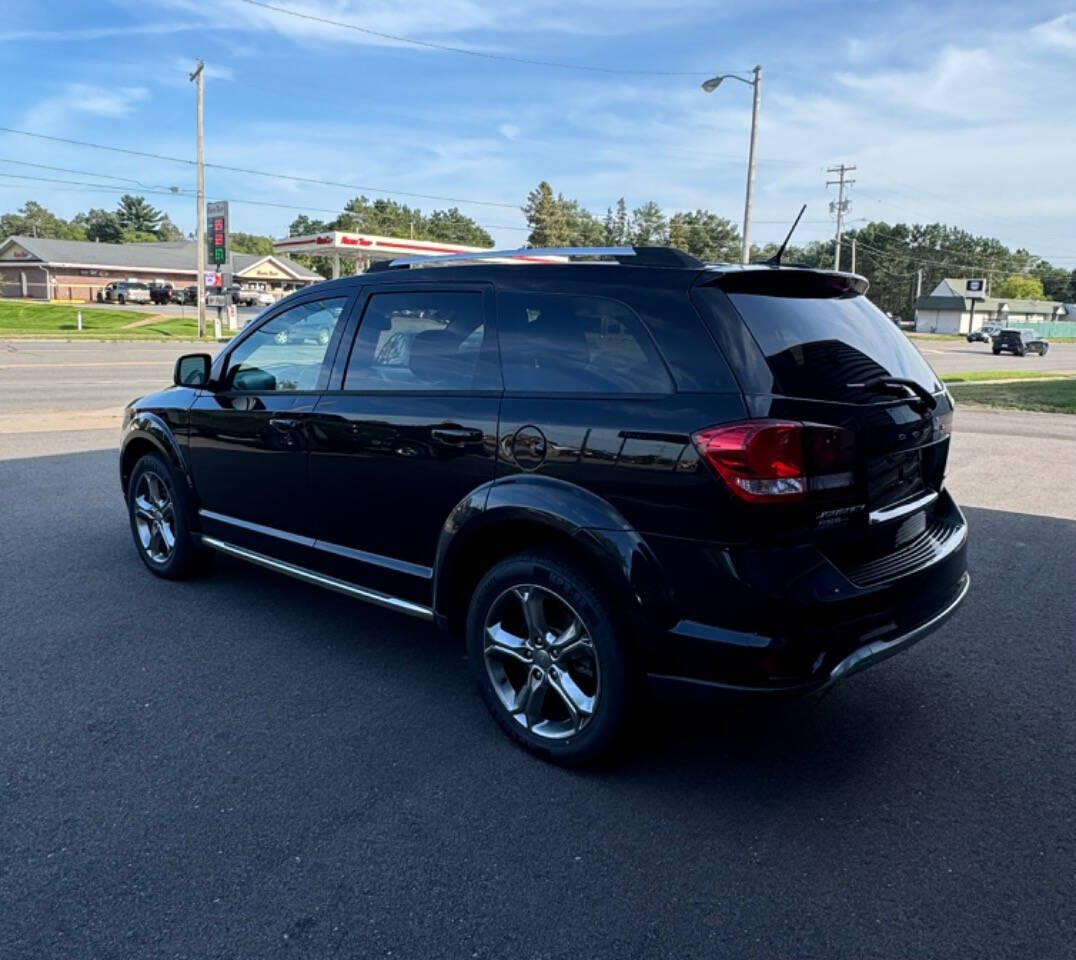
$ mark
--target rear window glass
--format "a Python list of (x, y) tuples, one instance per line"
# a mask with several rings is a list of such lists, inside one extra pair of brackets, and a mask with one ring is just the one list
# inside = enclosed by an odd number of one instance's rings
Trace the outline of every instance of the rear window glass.
[(762, 351), (774, 380), (774, 392), (789, 396), (845, 401), (859, 399), (862, 395), (848, 386), (885, 376), (910, 378), (933, 392), (941, 388), (931, 368), (897, 326), (864, 296), (829, 298), (801, 298), (732, 293), (728, 295)]
[(654, 345), (638, 317), (622, 303), (601, 297), (521, 293), (500, 295), (498, 302), (498, 328), (505, 389), (515, 391), (617, 393), (669, 393), (674, 389), (669, 375)]

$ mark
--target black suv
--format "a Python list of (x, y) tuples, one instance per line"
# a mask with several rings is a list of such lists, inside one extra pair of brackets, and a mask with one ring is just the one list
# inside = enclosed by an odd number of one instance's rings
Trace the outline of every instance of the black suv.
[(180, 357), (173, 386), (126, 408), (119, 468), (136, 545), (148, 569), (163, 577), (182, 577), (207, 547), (438, 624), (463, 636), (481, 696), (506, 732), (531, 749), (566, 762), (592, 758), (621, 738), (645, 683), (771, 696), (818, 690), (914, 643), (954, 613), (968, 589), (965, 520), (944, 486), (953, 408), (949, 395), (905, 336), (866, 298), (861, 276), (793, 268), (706, 266), (676, 250), (578, 250), (592, 259), (572, 262), (565, 251), (501, 252), (499, 262), (408, 264), (306, 288), (269, 309), (218, 354)]
[(1049, 348), (1048, 341), (1031, 330), (1025, 329), (1003, 329), (991, 335), (993, 355), (997, 355), (1004, 351), (1010, 352), (1017, 356), (1023, 357), (1028, 353), (1035, 353), (1041, 356), (1045, 356)]

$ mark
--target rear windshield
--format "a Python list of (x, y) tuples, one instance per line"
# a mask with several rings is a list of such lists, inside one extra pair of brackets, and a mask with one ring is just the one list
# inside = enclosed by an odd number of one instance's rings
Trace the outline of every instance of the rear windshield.
[(847, 386), (886, 376), (912, 379), (933, 392), (941, 389), (932, 370), (896, 325), (864, 296), (800, 298), (729, 292), (729, 296), (761, 350), (774, 380), (774, 392), (789, 396), (842, 401), (858, 399), (857, 392)]

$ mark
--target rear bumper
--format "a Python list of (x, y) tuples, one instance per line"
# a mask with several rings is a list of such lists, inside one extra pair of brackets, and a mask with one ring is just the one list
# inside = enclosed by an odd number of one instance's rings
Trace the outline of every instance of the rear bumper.
[[(771, 696), (792, 696), (824, 691), (843, 680), (907, 649), (939, 628), (954, 615), (964, 600), (970, 586), (970, 575), (965, 573), (958, 583), (957, 588), (942, 608), (934, 611), (922, 622), (910, 628), (869, 639), (827, 665), (824, 654), (818, 669), (811, 677), (791, 682), (776, 681), (769, 683), (747, 684), (730, 682), (714, 677), (709, 678), (648, 672), (648, 680), (653, 688), (664, 691), (691, 688), (696, 692), (712, 691), (718, 693)], [(721, 636), (715, 640), (727, 642), (728, 636)]]
[(651, 634), (644, 645), (646, 670), (655, 686), (674, 684), (749, 694), (797, 694), (822, 689), (910, 646), (939, 627), (960, 608), (968, 589), (966, 521), (946, 494), (941, 511), (953, 524), (943, 536), (923, 535), (931, 553), (923, 554), (915, 541), (906, 556), (901, 550), (880, 562), (840, 569), (816, 550), (760, 551), (747, 557), (735, 550), (714, 551), (700, 544), (657, 544), (657, 552), (667, 573), (671, 562), (680, 570), (674, 616), (665, 629)]

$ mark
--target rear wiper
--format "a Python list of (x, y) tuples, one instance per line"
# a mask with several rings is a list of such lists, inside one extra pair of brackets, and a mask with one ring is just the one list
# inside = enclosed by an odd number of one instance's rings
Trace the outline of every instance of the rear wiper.
[(861, 383), (850, 383), (845, 386), (851, 389), (862, 389), (867, 390), (880, 387), (903, 387), (915, 394), (929, 409), (935, 409), (937, 401), (933, 394), (917, 381), (909, 378), (886, 376), (881, 376)]

